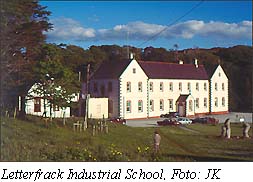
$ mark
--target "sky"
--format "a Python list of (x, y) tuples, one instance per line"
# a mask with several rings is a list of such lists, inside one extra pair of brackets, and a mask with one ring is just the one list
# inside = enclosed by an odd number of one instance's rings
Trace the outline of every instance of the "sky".
[(177, 44), (179, 49), (195, 48), (230, 47), (237, 45), (247, 45), (252, 46), (252, 1), (210, 1), (204, 1), (93, 1), (40, 1), (41, 6), (47, 6), (47, 10), (52, 11), (49, 19), (53, 26), (53, 30), (46, 32), (47, 38), (47, 42), (59, 44), (62, 43), (76, 45), (87, 49), (93, 45), (120, 45), (118, 46), (128, 45), (140, 48), (152, 46), (157, 48), (162, 47), (168, 49), (175, 49), (174, 45)]

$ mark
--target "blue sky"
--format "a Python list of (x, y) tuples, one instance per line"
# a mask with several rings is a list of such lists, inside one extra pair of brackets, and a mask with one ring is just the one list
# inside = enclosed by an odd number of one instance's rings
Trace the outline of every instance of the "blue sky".
[[(178, 44), (180, 49), (198, 47), (202, 48), (221, 47), (228, 47), (236, 45), (252, 45), (252, 1), (203, 1), (198, 7), (197, 5), (200, 1), (135, 1), (99, 1), (95, 2), (87, 1), (39, 1), (41, 5), (48, 6), (47, 10), (51, 11), (50, 22), (54, 24), (54, 30), (47, 33), (47, 41), (53, 43), (61, 43), (77, 45), (86, 49), (93, 45), (110, 45), (114, 44), (121, 45), (129, 45), (141, 48), (150, 46), (157, 47), (163, 47), (167, 49), (172, 49), (174, 44)], [(194, 10), (179, 20), (178, 19), (184, 15), (195, 6), (197, 6)]]

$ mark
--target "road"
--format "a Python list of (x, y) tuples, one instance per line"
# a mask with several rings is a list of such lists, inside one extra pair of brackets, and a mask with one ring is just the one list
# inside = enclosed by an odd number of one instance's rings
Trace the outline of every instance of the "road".
[[(230, 113), (222, 115), (205, 115), (208, 116), (214, 117), (218, 119), (219, 119), (220, 123), (222, 123), (228, 118), (230, 118), (230, 121), (233, 122), (239, 122), (239, 118), (242, 117), (244, 117), (246, 122), (252, 123), (252, 113), (244, 113), (234, 112), (230, 112)], [(163, 120), (163, 118), (151, 118), (149, 119), (141, 119), (127, 120), (127, 125), (133, 127), (157, 127), (157, 123), (155, 123), (159, 120)]]

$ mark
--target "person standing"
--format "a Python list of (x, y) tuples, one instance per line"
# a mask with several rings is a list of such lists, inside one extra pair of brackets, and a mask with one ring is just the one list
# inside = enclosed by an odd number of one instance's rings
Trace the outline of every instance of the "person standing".
[(243, 125), (243, 137), (248, 138), (249, 138), (249, 134), (248, 133), (250, 129), (250, 124), (246, 122), (244, 122)]
[(156, 130), (154, 133), (154, 139), (153, 137), (154, 141), (154, 149), (155, 153), (158, 153), (160, 145), (161, 137), (158, 131)]
[(225, 137), (228, 139), (230, 139), (231, 133), (230, 123), (230, 119), (228, 118), (227, 118), (224, 124), (224, 125), (226, 129), (226, 130), (225, 134), (226, 132)]

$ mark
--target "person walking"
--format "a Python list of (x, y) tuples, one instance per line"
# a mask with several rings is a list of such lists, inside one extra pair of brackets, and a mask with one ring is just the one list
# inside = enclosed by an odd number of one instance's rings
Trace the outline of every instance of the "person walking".
[(156, 154), (157, 152), (158, 154), (160, 145), (161, 137), (159, 133), (157, 129), (154, 133), (154, 139), (153, 137), (154, 141), (154, 150)]

